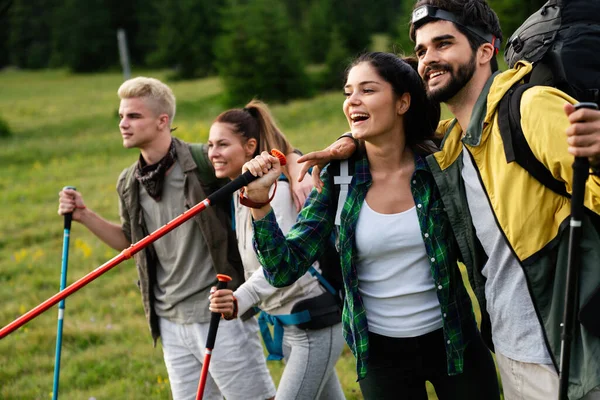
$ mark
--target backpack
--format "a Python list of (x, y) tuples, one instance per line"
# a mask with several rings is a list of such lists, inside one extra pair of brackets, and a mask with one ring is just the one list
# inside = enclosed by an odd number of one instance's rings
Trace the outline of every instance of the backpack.
[(512, 34), (507, 43), (505, 51), (505, 60), (512, 69), (518, 60), (526, 60), (534, 65), (529, 81), (531, 83), (555, 87), (581, 101), (600, 103), (600, 56), (598, 52), (600, 45), (600, 2), (587, 0), (550, 0), (533, 14)]
[[(549, 0), (542, 8), (528, 18), (509, 39), (505, 51), (505, 60), (511, 69), (518, 60), (525, 60), (531, 62), (533, 66), (532, 72), (526, 77), (524, 83), (518, 83), (509, 89), (500, 101), (498, 120), (507, 163), (515, 161), (533, 177), (545, 186), (560, 195), (570, 198), (563, 181), (556, 180), (547, 168), (536, 158), (528, 144), (521, 127), (520, 103), (523, 93), (532, 86), (538, 85), (553, 86), (581, 101), (600, 103), (600, 56), (598, 52), (600, 45), (600, 2), (585, 0)], [(597, 311), (600, 307), (600, 288), (580, 307), (579, 320), (593, 335), (600, 336), (600, 320), (597, 316)], [(590, 218), (592, 225), (600, 236), (600, 217), (591, 211), (586, 213)]]
[[(530, 16), (513, 34), (508, 41), (505, 51), (505, 60), (511, 69), (521, 59), (532, 63), (532, 72), (521, 82), (510, 88), (500, 101), (498, 120), (506, 158), (508, 163), (515, 161), (541, 183), (559, 195), (570, 197), (566, 190), (564, 182), (555, 179), (542, 163), (536, 159), (525, 138), (521, 128), (520, 104), (523, 93), (532, 86), (538, 85), (553, 86), (579, 100), (600, 104), (600, 56), (597, 51), (600, 47), (600, 2), (585, 0), (549, 0), (542, 8)], [(600, 222), (595, 214), (593, 224), (600, 231)]]

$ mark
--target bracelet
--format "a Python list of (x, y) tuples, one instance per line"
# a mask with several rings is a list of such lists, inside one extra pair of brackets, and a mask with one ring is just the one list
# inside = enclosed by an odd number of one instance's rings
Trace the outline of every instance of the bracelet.
[(237, 318), (238, 314), (238, 303), (236, 297), (232, 295), (233, 299), (234, 310), (232, 315), (230, 317), (226, 317), (223, 313), (222, 316), (225, 320), (231, 320)]
[(252, 208), (258, 209), (263, 207), (267, 205), (271, 202), (275, 195), (277, 187), (277, 181), (275, 181), (275, 186), (272, 194), (270, 198), (265, 202), (261, 203), (255, 202), (247, 197), (245, 195), (245, 187), (243, 187), (240, 191), (240, 195), (239, 200), (242, 205)]

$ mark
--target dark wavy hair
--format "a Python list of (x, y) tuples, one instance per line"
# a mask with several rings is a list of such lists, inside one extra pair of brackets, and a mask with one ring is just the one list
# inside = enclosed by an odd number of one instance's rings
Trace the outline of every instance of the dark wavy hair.
[[(451, 13), (456, 16), (461, 24), (474, 26), (494, 35), (498, 40), (502, 41), (503, 36), (499, 20), (497, 15), (491, 8), (486, 0), (418, 0), (414, 5), (413, 10), (424, 5), (432, 6)], [(475, 51), (486, 41), (468, 30), (463, 26), (453, 23), (457, 30), (467, 37), (472, 50)], [(412, 23), (410, 23), (409, 34), (410, 38), (414, 43), (416, 35), (415, 29)], [(498, 63), (496, 57), (493, 57), (491, 61), (491, 71), (494, 72), (498, 70)]]
[(406, 144), (414, 151), (421, 153), (432, 153), (436, 148), (432, 141), (440, 119), (440, 105), (429, 100), (422, 80), (417, 71), (418, 60), (413, 57), (400, 57), (392, 53), (378, 52), (368, 52), (362, 54), (352, 61), (346, 70), (345, 81), (351, 69), (358, 64), (365, 62), (370, 64), (377, 72), (380, 77), (391, 85), (395, 94), (399, 96), (408, 92), (411, 97), (410, 109), (405, 113), (404, 122)]

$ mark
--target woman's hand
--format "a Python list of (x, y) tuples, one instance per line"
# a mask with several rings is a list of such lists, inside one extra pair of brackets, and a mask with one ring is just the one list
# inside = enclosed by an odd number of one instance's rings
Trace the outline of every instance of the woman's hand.
[(250, 171), (255, 176), (259, 178), (249, 184), (246, 188), (246, 197), (256, 203), (269, 203), (269, 192), (271, 187), (278, 179), (282, 171), (279, 159), (264, 151), (260, 154), (243, 165), (242, 172)]
[(212, 312), (221, 313), (225, 319), (230, 319), (234, 317), (235, 311), (234, 299), (233, 292), (228, 289), (223, 289), (217, 290), (215, 286), (211, 288), (211, 293), (209, 297), (210, 302), (209, 306), (209, 310)]

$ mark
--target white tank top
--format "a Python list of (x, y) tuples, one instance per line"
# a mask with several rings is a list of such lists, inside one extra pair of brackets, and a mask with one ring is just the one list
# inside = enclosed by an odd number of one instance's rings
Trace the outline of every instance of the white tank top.
[(423, 241), (415, 207), (397, 214), (380, 214), (371, 209), (364, 200), (359, 216), (356, 231), (358, 289), (365, 307), (369, 331), (389, 337), (417, 337), (436, 330), (442, 327), (441, 308), (437, 297), (428, 259)]

